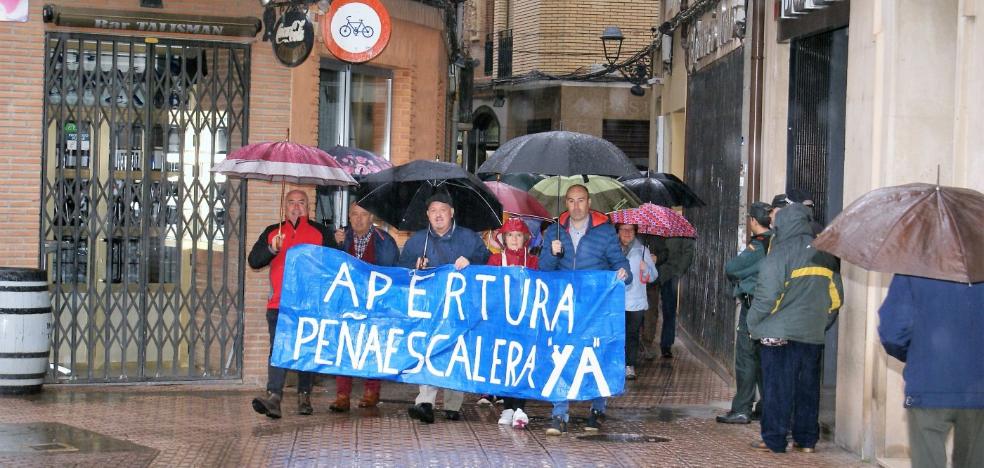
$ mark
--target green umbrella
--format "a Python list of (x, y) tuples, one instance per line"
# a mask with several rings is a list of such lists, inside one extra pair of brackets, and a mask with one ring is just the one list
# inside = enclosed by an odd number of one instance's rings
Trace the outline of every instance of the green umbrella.
[(584, 185), (589, 191), (592, 209), (606, 213), (622, 209), (635, 208), (642, 204), (639, 198), (618, 181), (609, 177), (592, 175), (588, 176), (577, 175), (565, 177), (557, 176), (549, 177), (537, 183), (528, 192), (541, 203), (554, 217), (566, 210), (565, 195), (568, 188), (573, 185), (578, 184)]

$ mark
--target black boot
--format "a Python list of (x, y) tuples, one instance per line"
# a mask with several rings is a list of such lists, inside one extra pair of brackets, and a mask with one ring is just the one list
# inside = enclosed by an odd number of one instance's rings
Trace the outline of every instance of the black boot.
[(313, 408), (311, 402), (311, 396), (309, 392), (299, 392), (298, 395), (298, 414), (303, 415), (309, 415), (313, 414)]
[(282, 397), (281, 394), (268, 391), (265, 397), (258, 397), (252, 400), (252, 407), (257, 413), (262, 414), (274, 419), (281, 418), (282, 415), (280, 405)]
[(409, 416), (413, 419), (419, 420), (425, 423), (430, 424), (434, 422), (434, 418), (433, 405), (429, 403), (423, 403), (412, 406), (408, 410)]

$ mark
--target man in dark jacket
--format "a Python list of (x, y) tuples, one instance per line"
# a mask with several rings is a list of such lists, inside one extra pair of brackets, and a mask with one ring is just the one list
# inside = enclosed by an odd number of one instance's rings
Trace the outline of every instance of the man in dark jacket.
[(664, 240), (667, 252), (666, 260), (658, 263), (658, 280), (660, 284), (660, 300), (662, 312), (662, 320), (660, 340), (661, 354), (663, 358), (672, 358), (672, 346), (675, 341), (676, 318), (677, 312), (679, 279), (686, 273), (693, 261), (696, 249), (696, 239), (680, 237), (672, 237)]
[(943, 467), (947, 466), (945, 444), (952, 426), (953, 432), (952, 467), (984, 467), (984, 360), (979, 352), (984, 346), (984, 283), (968, 284), (897, 274), (893, 279), (887, 296), (879, 311), (880, 321), (878, 329), (885, 352), (905, 363), (905, 406), (907, 410), (912, 467)]
[[(540, 269), (545, 271), (568, 270), (607, 270), (616, 271), (617, 277), (628, 285), (632, 282), (632, 275), (630, 265), (622, 252), (616, 231), (605, 215), (591, 210), (589, 192), (584, 185), (573, 185), (567, 191), (565, 197), (568, 210), (559, 217), (560, 228), (553, 226), (549, 227), (544, 234), (544, 245), (550, 249), (549, 253), (540, 255)], [(567, 432), (569, 401), (554, 402), (551, 426), (546, 430), (546, 435), (560, 435)], [(604, 418), (606, 401), (603, 396), (591, 401), (591, 411), (585, 429), (589, 431), (599, 431)]]
[[(429, 224), (428, 228), (415, 233), (406, 242), (398, 263), (402, 268), (421, 269), (452, 264), (459, 270), (471, 264), (484, 265), (488, 260), (489, 252), (479, 235), (466, 227), (456, 225), (454, 218), (455, 211), (451, 197), (446, 192), (438, 192), (427, 200), (426, 206)], [(438, 388), (430, 385), (420, 385), (418, 395), (415, 400), (415, 405), (408, 409), (409, 416), (428, 424), (434, 422), (433, 406), (436, 400)], [(446, 419), (459, 420), (464, 396), (462, 392), (444, 389), (444, 407)]]
[(820, 363), (826, 329), (833, 324), (842, 301), (842, 286), (837, 259), (812, 247), (813, 239), (808, 208), (797, 202), (782, 209), (775, 218), (774, 235), (768, 255), (761, 263), (757, 284), (747, 321), (751, 337), (761, 341), (760, 354), (763, 376), (763, 412), (761, 426), (762, 442), (753, 443), (754, 448), (785, 453), (791, 417), (795, 451), (812, 452), (819, 437), (818, 417), (820, 386)]
[[(258, 269), (270, 265), (269, 279), (271, 286), (271, 292), (267, 305), (266, 317), (268, 328), (271, 351), (273, 346), (278, 316), (285, 257), (288, 249), (294, 245), (309, 244), (337, 247), (333, 237), (326, 227), (308, 219), (309, 210), (307, 193), (301, 190), (293, 190), (286, 194), (285, 208), (287, 221), (268, 226), (261, 234), (249, 253), (248, 262), (251, 268)], [(267, 395), (253, 399), (252, 406), (255, 411), (275, 419), (282, 416), (280, 406), (287, 369), (268, 365)], [(313, 373), (298, 372), (298, 414), (309, 415), (313, 413), (310, 396), (313, 385)]]
[(740, 312), (736, 329), (735, 346), (735, 367), (736, 393), (732, 402), (731, 411), (725, 415), (715, 418), (718, 423), (741, 424), (748, 424), (754, 417), (753, 407), (757, 387), (760, 394), (762, 386), (758, 342), (749, 336), (747, 321), (747, 314), (753, 299), (760, 265), (768, 250), (772, 234), (769, 229), (771, 205), (761, 202), (755, 202), (748, 209), (748, 226), (753, 236), (746, 248), (737, 256), (728, 261), (725, 266), (725, 272), (729, 279), (735, 283), (734, 296), (740, 303)]
[[(368, 263), (383, 266), (395, 266), (399, 258), (399, 250), (393, 238), (386, 232), (374, 226), (374, 218), (372, 214), (354, 202), (350, 206), (348, 212), (349, 224), (346, 228), (336, 230), (334, 236), (335, 240), (345, 252)], [(350, 410), (350, 396), (353, 381), (352, 377), (339, 375), (335, 377), (336, 383), (336, 400), (328, 407), (332, 412), (346, 412)], [(377, 406), (379, 402), (381, 382), (375, 379), (370, 379), (365, 382), (363, 396), (358, 405), (361, 408), (369, 408)]]

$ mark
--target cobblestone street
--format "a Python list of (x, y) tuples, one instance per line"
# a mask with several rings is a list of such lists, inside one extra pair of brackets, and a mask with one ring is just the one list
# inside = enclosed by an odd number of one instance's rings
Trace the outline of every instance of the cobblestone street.
[[(260, 388), (228, 384), (204, 385), (113, 386), (47, 386), (42, 394), (29, 397), (3, 397), (4, 412), (0, 420), (0, 465), (5, 466), (578, 466), (783, 466), (836, 467), (865, 466), (858, 458), (822, 440), (814, 454), (789, 453), (781, 455), (756, 452), (747, 445), (758, 437), (758, 425), (728, 426), (715, 423), (713, 417), (727, 407), (731, 391), (726, 383), (681, 346), (676, 346), (676, 358), (648, 360), (626, 394), (610, 400), (607, 421), (599, 435), (583, 431), (585, 404), (573, 406), (571, 431), (563, 437), (547, 437), (544, 432), (550, 408), (544, 404), (529, 404), (531, 422), (525, 431), (497, 425), (498, 410), (476, 405), (474, 396), (467, 397), (461, 421), (446, 421), (439, 414), (436, 424), (426, 425), (410, 419), (405, 412), (417, 389), (402, 384), (384, 384), (382, 404), (371, 410), (354, 408), (349, 414), (333, 414), (327, 408), (333, 397), (333, 380), (316, 390), (314, 416), (298, 416), (292, 387), (285, 391), (284, 419), (272, 420), (254, 413), (249, 404)], [(353, 397), (359, 397), (362, 388), (357, 380)]]

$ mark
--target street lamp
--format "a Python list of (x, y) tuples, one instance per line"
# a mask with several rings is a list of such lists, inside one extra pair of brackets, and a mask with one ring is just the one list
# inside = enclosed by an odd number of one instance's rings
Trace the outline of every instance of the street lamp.
[[(600, 37), (602, 41), (605, 57), (610, 66), (614, 66), (620, 55), (622, 43), (625, 39), (619, 27), (613, 26), (609, 26), (605, 28)], [(615, 52), (610, 52), (610, 49)]]
[(645, 90), (641, 85), (646, 84), (653, 75), (652, 65), (653, 61), (653, 55), (659, 45), (655, 39), (658, 33), (657, 28), (652, 28), (653, 40), (650, 45), (626, 59), (623, 63), (619, 63), (624, 36), (618, 26), (608, 26), (603, 31), (600, 37), (603, 47), (605, 58), (609, 65), (605, 72), (606, 74), (617, 71), (629, 82), (633, 84), (630, 93), (636, 96), (644, 96)]

